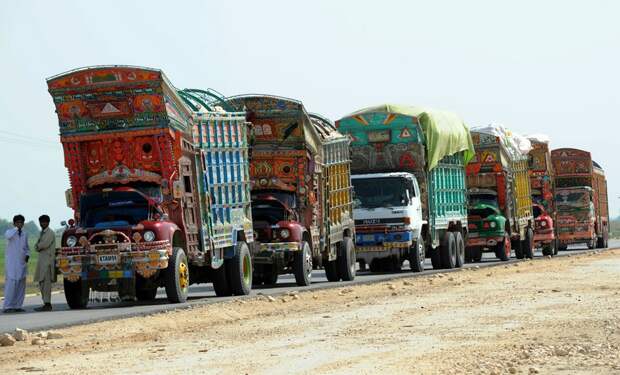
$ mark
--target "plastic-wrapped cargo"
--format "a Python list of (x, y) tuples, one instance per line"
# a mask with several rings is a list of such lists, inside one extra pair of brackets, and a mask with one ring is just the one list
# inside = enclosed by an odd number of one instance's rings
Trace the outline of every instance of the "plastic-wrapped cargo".
[(500, 137), (506, 147), (513, 155), (515, 157), (519, 158), (526, 157), (532, 148), (530, 140), (526, 137), (512, 131), (502, 125), (494, 124), (490, 125), (470, 128), (472, 132), (482, 133)]

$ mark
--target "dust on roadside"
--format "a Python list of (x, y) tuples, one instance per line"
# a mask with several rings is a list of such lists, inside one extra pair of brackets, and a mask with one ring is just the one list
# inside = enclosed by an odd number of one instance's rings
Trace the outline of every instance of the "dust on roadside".
[(148, 316), (60, 329), (64, 339), (49, 341), (41, 347), (19, 342), (15, 347), (0, 348), (0, 368), (10, 373), (35, 369), (53, 373), (84, 371), (103, 373), (241, 373), (390, 373), (620, 373), (618, 317), (620, 282), (620, 257), (616, 251), (583, 255), (420, 277), (368, 285), (295, 293), (285, 296), (260, 296), (254, 299), (215, 304)]

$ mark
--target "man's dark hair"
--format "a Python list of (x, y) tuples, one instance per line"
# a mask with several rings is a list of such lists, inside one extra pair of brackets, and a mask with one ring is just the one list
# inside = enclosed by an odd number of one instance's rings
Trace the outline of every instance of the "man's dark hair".
[(43, 222), (50, 223), (50, 217), (48, 215), (44, 214), (39, 217), (39, 222)]
[(15, 222), (20, 221), (25, 222), (25, 217), (23, 215), (19, 214), (13, 217), (13, 223), (17, 223)]

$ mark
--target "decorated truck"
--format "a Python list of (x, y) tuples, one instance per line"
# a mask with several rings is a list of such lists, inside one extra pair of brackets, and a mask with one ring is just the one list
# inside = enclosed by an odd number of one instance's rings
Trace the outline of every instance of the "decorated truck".
[(244, 113), (224, 111), (211, 92), (199, 90), (176, 90), (160, 70), (140, 67), (118, 66), (100, 66), (74, 70), (50, 78), (46, 81), (58, 115), (61, 139), (71, 187), (67, 194), (68, 205), (74, 210), (74, 217), (63, 234), (57, 256), (57, 272), (63, 275), (65, 295), (70, 308), (85, 308), (88, 302), (89, 291), (117, 291), (124, 300), (153, 300), (159, 287), (164, 287), (168, 300), (175, 303), (186, 301), (191, 283), (212, 282), (217, 295), (248, 294), (251, 288), (252, 270), (249, 246), (253, 241), (250, 200), (248, 160), (248, 130)]
[(528, 136), (532, 147), (529, 153), (529, 171), (531, 194), (533, 203), (534, 229), (534, 243), (535, 248), (541, 248), (543, 255), (557, 255), (557, 248), (554, 224), (556, 219), (556, 213), (554, 200), (555, 182), (554, 172), (550, 154), (548, 137), (543, 135)]
[(607, 185), (603, 169), (592, 160), (590, 152), (571, 148), (554, 149), (551, 155), (556, 177), (555, 204), (557, 208), (557, 219), (556, 228), (559, 250), (566, 250), (567, 246), (571, 244), (585, 243), (590, 248), (603, 248), (608, 246), (609, 226)]
[(385, 104), (360, 110), (337, 121), (337, 128), (351, 138), (352, 178), (354, 193), (357, 260), (362, 268), (368, 265), (371, 271), (401, 270), (403, 260), (408, 260), (413, 272), (424, 271), (425, 257), (430, 257), (434, 269), (461, 267), (464, 262), (464, 242), (467, 235), (467, 216), (465, 168), (474, 151), (468, 128), (455, 114), (412, 107)]
[(243, 95), (227, 98), (227, 102), (233, 107), (247, 111), (247, 120), (253, 124), (250, 165), (253, 222), (257, 243), (253, 256), (255, 284), (274, 284), (280, 274), (290, 273), (294, 274), (297, 284), (303, 286), (311, 284), (312, 268), (324, 267), (328, 281), (353, 280), (356, 273), (350, 175), (349, 140), (337, 131), (332, 123), (324, 117), (308, 113), (301, 101), (266, 95)]
[(513, 248), (517, 258), (533, 258), (534, 250), (534, 222), (528, 165), (528, 155), (531, 146), (528, 140), (500, 126), (490, 126), (472, 129), (471, 133), (476, 152), (474, 158), (467, 167), (467, 183), (469, 195), (469, 236), (467, 244), (466, 254), (468, 261), (479, 262), (483, 252), (493, 252), (498, 259), (505, 261), (509, 259)]

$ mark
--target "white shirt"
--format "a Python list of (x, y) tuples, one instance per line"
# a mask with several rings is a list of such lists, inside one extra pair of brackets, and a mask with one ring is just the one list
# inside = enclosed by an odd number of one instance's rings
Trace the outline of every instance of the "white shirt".
[(5, 237), (7, 240), (7, 245), (5, 257), (5, 275), (6, 279), (20, 280), (25, 278), (27, 273), (27, 265), (25, 261), (25, 257), (30, 255), (29, 254), (28, 234), (22, 229), (21, 235), (18, 234), (18, 228), (7, 229), (5, 233)]

